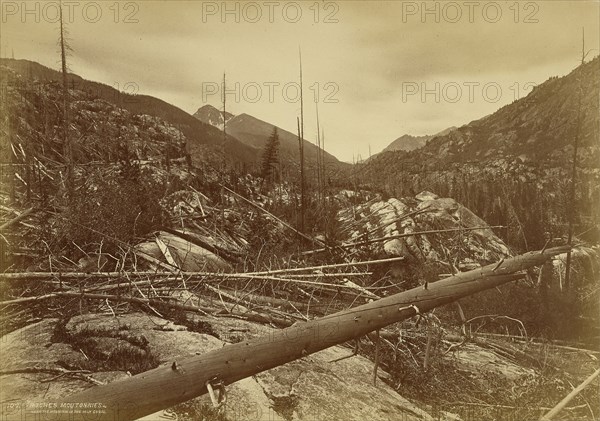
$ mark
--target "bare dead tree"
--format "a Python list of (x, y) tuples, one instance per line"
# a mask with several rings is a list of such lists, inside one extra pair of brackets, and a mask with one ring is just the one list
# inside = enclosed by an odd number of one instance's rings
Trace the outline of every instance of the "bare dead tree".
[[(576, 214), (575, 197), (576, 199), (576, 186), (577, 170), (578, 150), (580, 133), (582, 106), (582, 95), (583, 85), (582, 76), (579, 74), (579, 80), (578, 105), (576, 122), (575, 137), (573, 143), (573, 151), (571, 177), (571, 183), (569, 195), (569, 200), (570, 208), (568, 214), (568, 244), (571, 245), (573, 237), (573, 227)], [(570, 287), (570, 277), (572, 258), (571, 250), (568, 251), (566, 260), (565, 277), (565, 290), (568, 291)], [(581, 65), (585, 64), (585, 58), (589, 51), (586, 54), (585, 47), (585, 37), (584, 28), (582, 28), (582, 40)]]
[(223, 160), (224, 162), (224, 157), (226, 141), (227, 134), (226, 131), (226, 78), (226, 74), (224, 71), (223, 78), (223, 98), (222, 96), (223, 109), (222, 115), (223, 121), (223, 133), (222, 148)]
[(301, 131), (300, 120), (297, 116), (298, 136), (299, 147), (300, 161), (300, 187), (301, 191), (300, 210), (300, 218), (299, 231), (303, 234), (304, 228), (304, 170), (303, 147), (302, 135)]
[(304, 153), (304, 120), (303, 97), (303, 87), (302, 64), (301, 48), (299, 46), (300, 84), (300, 101), (301, 109), (299, 127), (300, 160), (300, 175), (301, 201), (300, 206), (301, 210), (300, 215), (300, 231), (304, 233), (305, 223), (306, 199), (305, 194), (306, 194), (305, 187), (305, 176)]
[(316, 139), (317, 147), (317, 158), (316, 162), (317, 184), (317, 194), (318, 202), (321, 203), (322, 197), (322, 174), (321, 151), (320, 126), (319, 118), (318, 101), (315, 102), (316, 108), (316, 113), (317, 135), (317, 141)]
[(69, 135), (69, 101), (67, 63), (67, 51), (71, 49), (66, 39), (67, 31), (64, 22), (62, 8), (62, 2), (59, 2), (60, 43), (62, 72), (62, 87), (63, 101), (62, 105), (63, 119), (63, 148), (64, 158), (66, 162), (66, 169), (67, 191), (69, 199), (72, 198), (74, 192), (72, 147)]
[(582, 51), (581, 64), (583, 64), (585, 63), (585, 59), (590, 52), (594, 50), (592, 49), (591, 49), (587, 51), (585, 49), (585, 30), (583, 26), (582, 28)]
[(326, 167), (325, 150), (325, 133), (324, 128), (321, 128), (321, 134), (320, 138), (321, 144), (321, 156), (322, 169), (323, 173), (322, 174), (323, 188), (325, 199), (327, 196), (327, 183), (326, 179), (327, 175)]
[[(222, 88), (223, 94), (222, 98), (223, 108), (222, 119), (223, 117), (223, 136), (221, 148), (221, 171), (224, 173), (226, 165), (225, 160), (225, 153), (227, 133), (226, 130), (226, 74), (224, 71), (223, 76), (223, 83)], [(225, 197), (223, 186), (220, 191), (221, 209), (221, 229), (223, 229), (225, 216), (224, 207), (225, 207), (224, 200), (224, 195)]]

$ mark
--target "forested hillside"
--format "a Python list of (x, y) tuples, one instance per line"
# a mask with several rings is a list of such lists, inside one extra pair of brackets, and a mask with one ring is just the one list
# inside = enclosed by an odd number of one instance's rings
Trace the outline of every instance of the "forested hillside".
[[(577, 232), (587, 231), (588, 238), (599, 238), (593, 222), (598, 220), (600, 209), (600, 154), (599, 131), (600, 59), (597, 57), (562, 77), (553, 77), (535, 88), (529, 95), (506, 106), (494, 113), (429, 141), (423, 148), (410, 152), (394, 151), (380, 154), (355, 169), (354, 183), (381, 188), (393, 195), (401, 195), (425, 189), (456, 198), (474, 210), (490, 223), (510, 226), (505, 239), (524, 248), (544, 245), (544, 232), (554, 237), (565, 237), (569, 209), (577, 209)], [(576, 190), (575, 203), (571, 203), (569, 193), (574, 145), (578, 142)]]

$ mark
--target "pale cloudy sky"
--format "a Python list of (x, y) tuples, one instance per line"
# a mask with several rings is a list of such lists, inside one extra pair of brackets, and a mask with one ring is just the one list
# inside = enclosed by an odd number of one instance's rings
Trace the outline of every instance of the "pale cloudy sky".
[[(321, 122), (326, 131), (327, 150), (347, 162), (359, 154), (366, 159), (370, 147), (374, 154), (402, 134), (432, 134), (451, 126), (460, 126), (488, 114), (528, 92), (531, 87), (555, 75), (564, 76), (578, 64), (581, 54), (582, 27), (586, 35), (586, 50), (591, 49), (590, 57), (598, 55), (599, 41), (600, 2), (596, 1), (302, 1), (292, 2), (270, 1), (64, 1), (73, 52), (69, 62), (72, 71), (86, 78), (156, 96), (191, 113), (207, 103), (220, 107), (222, 73), (227, 72), (228, 110), (235, 114), (247, 113), (294, 132), (301, 105), (297, 100), (298, 48), (302, 49), (304, 81), (306, 136), (310, 141), (316, 136), (315, 101), (317, 96)], [(1, 1), (0, 44), (2, 56), (34, 60), (58, 69), (56, 1)]]

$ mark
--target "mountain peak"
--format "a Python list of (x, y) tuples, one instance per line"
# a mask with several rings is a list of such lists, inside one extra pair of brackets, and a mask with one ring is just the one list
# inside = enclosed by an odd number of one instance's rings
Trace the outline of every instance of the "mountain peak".
[[(198, 109), (193, 115), (195, 117), (199, 120), (205, 123), (215, 127), (223, 131), (224, 124), (223, 117), (223, 112), (219, 110), (215, 107), (209, 104), (206, 104)], [(225, 123), (235, 116), (234, 115), (225, 111)]]
[(416, 136), (405, 134), (395, 140), (381, 152), (396, 151), (400, 150), (403, 151), (411, 151), (422, 147), (430, 140), (435, 137), (439, 136), (443, 136), (456, 129), (457, 128), (453, 126), (433, 135)]
[[(288, 131), (282, 128), (247, 113), (241, 113), (237, 115), (228, 115), (227, 124), (227, 133), (247, 145), (260, 151), (264, 148), (268, 138), (271, 136), (274, 127), (277, 127), (279, 138), (279, 157), (284, 164), (298, 162), (299, 154), (297, 134)], [(222, 124), (221, 113), (213, 107), (209, 106), (203, 106), (194, 116), (205, 122), (215, 125), (211, 122), (217, 121)], [(308, 166), (314, 165), (317, 161), (318, 150), (315, 144), (304, 139), (304, 148), (305, 158)], [(329, 153), (325, 152), (324, 157), (326, 163), (333, 167), (343, 167), (346, 165), (339, 162), (337, 158)]]

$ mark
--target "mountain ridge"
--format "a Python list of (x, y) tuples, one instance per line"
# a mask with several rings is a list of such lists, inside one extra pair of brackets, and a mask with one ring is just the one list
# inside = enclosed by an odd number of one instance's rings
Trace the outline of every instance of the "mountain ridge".
[(452, 163), (476, 162), (480, 164), (498, 159), (519, 160), (531, 162), (543, 162), (551, 166), (563, 166), (571, 159), (572, 143), (575, 136), (579, 96), (573, 92), (581, 91), (581, 123), (579, 131), (580, 165), (593, 165), (600, 161), (598, 134), (599, 121), (598, 100), (600, 93), (600, 59), (597, 57), (561, 77), (552, 77), (536, 87), (527, 96), (502, 107), (495, 112), (442, 135), (433, 137), (421, 148), (410, 151), (389, 151), (384, 154), (379, 154), (369, 161), (365, 170), (375, 176), (384, 168), (410, 162), (417, 162), (422, 166), (438, 169)]
[[(160, 118), (178, 128), (188, 139), (188, 151), (194, 160), (202, 160), (206, 155), (205, 150), (207, 146), (219, 152), (223, 146), (223, 136), (221, 131), (214, 127), (201, 121), (183, 110), (161, 99), (148, 95), (135, 95), (120, 91), (106, 84), (88, 80), (74, 73), (68, 73), (68, 81), (72, 89), (81, 89), (128, 111), (135, 115), (144, 114)], [(32, 82), (36, 80), (62, 83), (62, 74), (58, 71), (31, 60), (0, 58), (0, 65), (4, 65)], [(232, 136), (228, 136), (224, 147), (225, 153), (232, 163), (255, 164), (259, 156), (259, 151), (250, 147)]]

